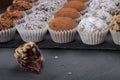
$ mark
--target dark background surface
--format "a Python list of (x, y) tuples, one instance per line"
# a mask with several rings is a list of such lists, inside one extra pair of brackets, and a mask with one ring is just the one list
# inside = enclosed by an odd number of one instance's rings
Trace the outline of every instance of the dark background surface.
[[(44, 64), (44, 68), (42, 70), (41, 74), (38, 74), (25, 70), (18, 65), (13, 55), (14, 53), (14, 49), (10, 49), (5, 48), (1, 49), (0, 50), (0, 80), (120, 80), (120, 52), (118, 51), (92, 51), (74, 50), (61, 50), (51, 49), (53, 50), (48, 49), (42, 50), (42, 53), (46, 60)], [(72, 72), (72, 74), (68, 76), (68, 72)], [(58, 59), (53, 58), (58, 55)]]

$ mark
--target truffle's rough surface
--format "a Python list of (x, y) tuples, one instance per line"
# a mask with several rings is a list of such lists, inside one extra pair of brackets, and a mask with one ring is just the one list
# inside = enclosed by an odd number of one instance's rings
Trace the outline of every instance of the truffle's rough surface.
[(63, 8), (59, 10), (55, 15), (55, 17), (68, 17), (74, 19), (81, 17), (80, 16), (80, 14), (76, 9), (72, 8)]
[(44, 60), (44, 58), (42, 56), (40, 51), (38, 47), (35, 43), (31, 42), (29, 42), (20, 46), (15, 50), (15, 54), (14, 55), (20, 65), (25, 68), (29, 69), (38, 73), (40, 73)]
[(16, 25), (13, 23), (14, 22), (6, 18), (0, 18), (0, 32), (2, 30), (6, 30), (14, 27)]
[(19, 27), (20, 28), (24, 30), (39, 30), (45, 28), (46, 28), (46, 24), (44, 22), (34, 21), (27, 21), (27, 22), (20, 24)]
[(41, 2), (36, 8), (33, 8), (38, 11), (39, 11), (52, 12), (50, 13), (56, 12), (57, 8), (55, 5), (56, 4), (52, 4), (54, 3), (47, 1), (43, 1), (45, 2)]
[(4, 13), (3, 13), (1, 17), (3, 18), (7, 18), (13, 20), (13, 21), (16, 20), (23, 18), (25, 16), (24, 13), (19, 12), (21, 11), (14, 10), (10, 10), (12, 11), (8, 11)]
[(58, 17), (56, 18), (50, 22), (50, 27), (49, 25), (50, 29), (51, 29), (55, 31), (64, 31), (71, 30), (77, 27), (77, 23), (72, 20), (71, 18), (65, 17)]
[(32, 8), (32, 6), (29, 2), (23, 1), (19, 1), (21, 2), (17, 2), (13, 4), (9, 7), (9, 10), (13, 10), (24, 11), (28, 10)]
[(117, 15), (115, 16), (120, 15), (120, 4), (116, 10), (115, 15)]
[(84, 2), (88, 2), (90, 0), (66, 0), (69, 1), (79, 1)]
[[(108, 12), (113, 13), (114, 13), (117, 7), (115, 3), (113, 2), (115, 1), (109, 0), (92, 0), (92, 1), (89, 6), (89, 11), (94, 11), (98, 9), (102, 9)], [(106, 7), (106, 5), (107, 5), (107, 6)]]
[(15, 2), (25, 1), (31, 3), (37, 2), (39, 0), (16, 0)]
[(93, 32), (91, 33), (101, 32), (107, 30), (108, 30), (108, 26), (105, 21), (102, 20), (96, 17), (87, 17), (83, 19), (82, 19), (78, 26), (79, 30), (82, 32), (88, 32), (86, 33)]
[(120, 32), (120, 15), (119, 15), (115, 17), (111, 22), (109, 26), (112, 31), (116, 32)]
[(90, 13), (86, 13), (83, 17), (83, 18), (86, 17), (92, 16), (97, 17), (107, 22), (107, 23), (111, 21), (113, 17), (111, 14), (101, 9), (99, 10), (97, 10)]
[(35, 21), (48, 22), (49, 23), (50, 22), (52, 18), (52, 14), (48, 13), (49, 12), (39, 11), (35, 11), (24, 18), (26, 19), (24, 20), (31, 21)]
[(87, 8), (85, 4), (83, 2), (79, 1), (71, 1), (67, 2), (64, 6), (66, 8), (74, 8), (79, 11), (82, 11), (86, 9)]

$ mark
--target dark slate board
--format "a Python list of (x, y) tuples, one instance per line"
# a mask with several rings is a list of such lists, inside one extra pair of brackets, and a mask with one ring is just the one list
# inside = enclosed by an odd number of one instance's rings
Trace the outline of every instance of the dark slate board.
[[(21, 68), (14, 57), (15, 48), (10, 49), (12, 48), (5, 49), (7, 48), (0, 48), (0, 80), (120, 80), (120, 51), (108, 51), (90, 50), (70, 50), (50, 49), (52, 50), (46, 49), (42, 49), (42, 55), (43, 55), (45, 59), (44, 66), (41, 72), (41, 74), (37, 74), (28, 70)], [(68, 72), (72, 72), (72, 74), (68, 76)], [(53, 58), (58, 55), (58, 59)]]
[[(93, 46), (83, 44), (80, 38), (79, 39), (79, 35), (77, 35), (75, 40), (73, 42), (62, 44), (60, 44), (53, 42), (49, 34), (47, 34), (44, 40), (38, 43), (37, 43), (39, 47), (45, 49), (43, 48), (48, 48), (53, 49), (51, 48), (66, 49), (90, 49), (95, 50), (93, 49), (108, 50), (120, 50), (120, 46), (119, 45), (115, 45), (112, 40), (111, 36), (109, 33), (108, 36), (106, 38), (105, 42), (99, 45)], [(19, 45), (24, 43), (21, 38), (19, 34), (17, 34), (14, 39), (8, 42), (4, 43), (0, 43), (0, 48), (15, 48), (19, 46)]]

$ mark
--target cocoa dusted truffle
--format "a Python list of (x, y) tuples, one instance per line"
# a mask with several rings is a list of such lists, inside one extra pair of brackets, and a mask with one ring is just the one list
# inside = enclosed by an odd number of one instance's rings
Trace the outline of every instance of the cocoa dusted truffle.
[(42, 56), (40, 51), (37, 45), (33, 42), (29, 42), (27, 43), (22, 45), (17, 48), (14, 55), (18, 62), (21, 66), (27, 69), (29, 69), (38, 73), (40, 73), (44, 60), (43, 56)]
[(50, 27), (49, 25), (50, 29), (51, 29), (55, 31), (65, 31), (75, 29), (77, 27), (77, 23), (72, 19), (67, 17), (58, 17), (54, 19), (50, 22)]
[(17, 2), (11, 5), (11, 6), (7, 9), (12, 10), (24, 11), (28, 10), (32, 8), (32, 6), (29, 2), (23, 1), (19, 1), (21, 2)]
[(55, 15), (55, 17), (68, 17), (74, 19), (81, 17), (80, 16), (80, 14), (76, 9), (72, 8), (61, 8)]
[(87, 7), (83, 2), (79, 1), (71, 1), (67, 2), (64, 6), (66, 8), (74, 8), (79, 11), (82, 11), (86, 9)]

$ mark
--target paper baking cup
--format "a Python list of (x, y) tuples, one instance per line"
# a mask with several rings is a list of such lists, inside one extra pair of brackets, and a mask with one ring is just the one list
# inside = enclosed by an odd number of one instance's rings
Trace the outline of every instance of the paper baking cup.
[(107, 34), (108, 32), (108, 30), (105, 30), (107, 31), (93, 33), (84, 32), (78, 31), (79, 34), (83, 43), (89, 45), (96, 45), (100, 44), (104, 42)]
[(120, 45), (120, 32), (115, 32), (111, 30), (110, 30), (112, 37), (114, 43), (118, 45)]
[(4, 30), (0, 31), (0, 43), (7, 42), (11, 40), (12, 40), (15, 35), (16, 31), (16, 28), (10, 28), (12, 29)]
[(49, 28), (47, 29), (49, 30), (52, 40), (57, 43), (68, 43), (74, 40), (75, 39), (76, 31), (77, 33), (76, 29), (65, 31), (59, 31), (61, 32), (57, 31), (54, 31)]
[(45, 35), (47, 31), (48, 25), (46, 24), (47, 27), (44, 28), (39, 30), (25, 30), (22, 28), (16, 27), (23, 41), (28, 42), (32, 41), (33, 42), (39, 42), (43, 40)]

